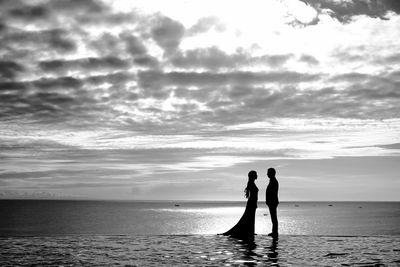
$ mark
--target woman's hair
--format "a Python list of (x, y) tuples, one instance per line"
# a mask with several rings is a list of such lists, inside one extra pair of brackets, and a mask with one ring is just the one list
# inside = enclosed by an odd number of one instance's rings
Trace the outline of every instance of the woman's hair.
[(249, 198), (250, 194), (250, 188), (251, 184), (253, 184), (255, 179), (257, 176), (257, 172), (253, 170), (248, 173), (248, 182), (246, 187), (244, 191), (245, 193), (245, 197), (248, 198)]

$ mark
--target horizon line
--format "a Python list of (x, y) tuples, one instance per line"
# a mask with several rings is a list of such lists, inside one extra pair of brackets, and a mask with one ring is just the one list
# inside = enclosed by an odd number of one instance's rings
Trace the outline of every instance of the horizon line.
[[(245, 202), (248, 200), (179, 200), (167, 199), (163, 200), (155, 199), (150, 200), (140, 199), (111, 199), (89, 198), (0, 198), (0, 201), (5, 200), (28, 200), (49, 201), (53, 200), (60, 201), (95, 201), (130, 202), (186, 202)], [(303, 202), (319, 202), (323, 203), (328, 202), (400, 202), (400, 200), (283, 200), (279, 203)], [(258, 201), (258, 203), (264, 203), (264, 201)]]

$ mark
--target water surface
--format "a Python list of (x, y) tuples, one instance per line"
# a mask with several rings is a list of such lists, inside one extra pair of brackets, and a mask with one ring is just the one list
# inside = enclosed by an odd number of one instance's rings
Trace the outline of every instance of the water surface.
[[(236, 223), (244, 211), (245, 202), (146, 202), (124, 201), (87, 201), (43, 200), (0, 200), (0, 236), (14, 236), (29, 235), (33, 236), (54, 235), (84, 234), (93, 235), (161, 235), (214, 234), (224, 232)], [(290, 235), (350, 235), (354, 236), (389, 235), (400, 235), (400, 202), (284, 202), (279, 205), (278, 210), (280, 233)], [(271, 225), (267, 209), (263, 203), (259, 202), (256, 217), (256, 233), (265, 234), (270, 231)]]

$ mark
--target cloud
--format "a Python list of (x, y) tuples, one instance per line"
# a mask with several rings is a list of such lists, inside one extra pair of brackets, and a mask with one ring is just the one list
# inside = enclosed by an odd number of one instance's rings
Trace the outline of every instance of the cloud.
[(28, 21), (38, 19), (42, 19), (47, 17), (49, 13), (46, 7), (42, 6), (24, 6), (24, 7), (12, 9), (9, 11), (9, 15), (15, 18), (22, 19)]
[[(101, 153), (97, 150), (62, 145), (56, 142), (32, 139), (19, 139), (17, 144), (10, 142), (2, 150), (0, 154), (3, 166), (9, 167), (19, 165), (15, 160), (36, 151), (42, 151), (37, 153), (35, 158), (28, 158), (24, 160), (24, 165), (15, 171), (0, 170), (0, 180), (7, 182), (8, 188), (16, 187), (27, 189), (54, 189), (80, 187), (94, 187), (125, 186), (138, 183), (153, 184), (163, 180), (166, 176), (171, 177), (179, 173), (193, 173), (216, 168), (223, 168), (241, 162), (249, 162), (255, 159), (252, 155), (232, 155), (218, 154), (215, 149), (207, 148), (168, 148), (167, 142), (164, 149), (155, 148), (141, 149), (107, 149), (106, 153)], [(209, 156), (203, 155), (213, 153)], [(188, 177), (185, 181), (192, 179)]]
[(12, 28), (2, 34), (1, 39), (0, 39), (5, 46), (16, 49), (32, 49), (32, 46), (36, 46), (35, 48), (39, 49), (48, 50), (48, 49), (63, 53), (75, 52), (76, 48), (76, 43), (69, 37), (69, 32), (64, 29), (39, 30), (33, 31), (24, 31), (17, 29)]
[(240, 67), (258, 65), (266, 65), (272, 67), (280, 67), (293, 56), (291, 54), (283, 55), (265, 55), (258, 57), (252, 57), (250, 54), (240, 50), (233, 54), (229, 54), (216, 47), (211, 47), (202, 49), (188, 50), (183, 53), (174, 54), (170, 60), (173, 65), (180, 68), (203, 68), (212, 70), (216, 70), (222, 68), (227, 68), (232, 69), (236, 67)]
[(300, 58), (299, 60), (306, 63), (310, 65), (318, 65), (319, 63), (319, 61), (314, 57), (310, 55), (307, 55), (303, 54)]
[(93, 75), (89, 76), (84, 79), (88, 84), (93, 85), (101, 85), (105, 83), (109, 83), (115, 85), (124, 85), (130, 81), (135, 79), (135, 73), (128, 72), (124, 71), (116, 71), (114, 72), (101, 75)]
[[(279, 117), (310, 117), (319, 116), (351, 118), (396, 118), (395, 111), (399, 95), (397, 91), (398, 83), (379, 77), (355, 73), (335, 76), (331, 80), (338, 82), (338, 88), (328, 87), (309, 90), (301, 89), (295, 86), (282, 86), (280, 90), (260, 85), (249, 86), (235, 85), (229, 88), (223, 87), (208, 88), (201, 90), (190, 90), (180, 89), (176, 90), (176, 97), (192, 98), (198, 101), (203, 102), (213, 111), (204, 117), (204, 121), (215, 121), (226, 124), (232, 124), (241, 122), (258, 120), (254, 115), (255, 114), (264, 118)], [(346, 87), (344, 91), (339, 84), (343, 83), (350, 82), (351, 86)]]
[(72, 60), (61, 60), (59, 59), (39, 62), (39, 66), (41, 70), (45, 71), (56, 72), (66, 72), (76, 70), (90, 71), (99, 70), (111, 69), (112, 70), (125, 69), (129, 67), (129, 61), (121, 59), (117, 57), (107, 56), (108, 57), (96, 58), (92, 57)]
[(177, 85), (175, 86), (201, 86), (199, 87), (230, 85), (240, 85), (247, 84), (254, 85), (268, 83), (273, 83), (275, 82), (287, 84), (296, 83), (304, 81), (309, 81), (318, 80), (321, 75), (286, 71), (288, 72), (248, 72), (234, 71), (226, 73), (202, 72), (166, 72), (146, 71), (142, 71), (138, 73), (139, 84), (145, 88), (158, 88), (161, 86)]
[(293, 20), (290, 24), (295, 26), (298, 25), (304, 26), (307, 25), (314, 25), (318, 23), (319, 22), (318, 13), (314, 8), (305, 1), (287, 1), (283, 3), (287, 4), (288, 12), (292, 17), (293, 15)]
[(106, 7), (101, 1), (91, 0), (80, 1), (70, 0), (59, 0), (59, 1), (52, 2), (54, 1), (49, 1), (50, 5), (55, 9), (58, 11), (76, 12), (89, 13), (97, 13), (97, 14), (102, 12), (105, 11)]
[(151, 32), (152, 36), (158, 45), (165, 50), (166, 53), (170, 53), (175, 51), (178, 47), (183, 37), (185, 32), (185, 28), (182, 24), (167, 17), (159, 17), (161, 18), (156, 17), (154, 22), (154, 26), (152, 27)]
[(44, 78), (32, 82), (32, 85), (38, 88), (44, 89), (59, 88), (78, 88), (82, 86), (82, 82), (78, 79), (71, 77), (66, 76), (68, 77), (48, 78)]
[(221, 32), (225, 30), (225, 26), (221, 23), (217, 17), (212, 16), (210, 17), (204, 17), (199, 19), (193, 26), (188, 29), (186, 34), (189, 36), (205, 33), (213, 29)]
[(57, 29), (56, 29), (44, 32), (44, 38), (48, 39), (48, 41), (52, 48), (54, 48), (57, 50), (68, 52), (75, 51), (76, 47), (75, 43), (66, 37), (68, 35), (66, 31)]
[(34, 117), (39, 120), (51, 118), (55, 118), (59, 120), (63, 120), (72, 115), (82, 112), (82, 108), (86, 110), (93, 108), (93, 100), (88, 98), (85, 91), (80, 90), (84, 84), (82, 80), (72, 77), (66, 76), (55, 78), (43, 78), (28, 82), (16, 82), (0, 83), (0, 99), (1, 109), (5, 117), (23, 116)]
[[(338, 75), (330, 79), (334, 81), (348, 82), (351, 84), (343, 94), (343, 97), (350, 98), (356, 97), (359, 101), (359, 103), (364, 104), (370, 103), (378, 108), (388, 108), (386, 109), (394, 108), (395, 102), (391, 102), (392, 100), (397, 102), (400, 95), (397, 89), (399, 85), (398, 81), (390, 78), (390, 74), (373, 75), (369, 75), (360, 73), (346, 73), (348, 74)], [(369, 110), (376, 112), (372, 106)], [(371, 101), (376, 101), (376, 103), (371, 103)]]
[(40, 191), (35, 191), (33, 192), (21, 190), (1, 190), (0, 193), (0, 199), (47, 199), (62, 198), (67, 197), (69, 198), (73, 196), (71, 196), (63, 195)]
[(388, 56), (380, 57), (376, 57), (374, 60), (375, 63), (388, 65), (399, 64), (400, 64), (400, 55), (399, 53), (395, 53), (393, 54)]
[(128, 52), (133, 56), (141, 56), (147, 53), (147, 50), (143, 44), (140, 40), (140, 39), (133, 35), (129, 35), (131, 36), (127, 36), (124, 38), (126, 42)]
[(246, 64), (248, 64), (249, 60), (249, 55), (239, 52), (230, 56), (226, 53), (215, 47), (210, 48), (191, 50), (185, 51), (183, 55), (182, 53), (173, 55), (171, 59), (172, 64), (177, 67), (182, 68), (195, 68), (193, 67), (211, 69), (213, 70), (221, 68), (232, 68)]
[(14, 79), (20, 73), (24, 71), (24, 69), (21, 65), (16, 62), (10, 61), (0, 61), (0, 77), (4, 79)]
[[(255, 2), (251, 5), (238, 2), (228, 8), (212, 2), (214, 9), (203, 8), (182, 10), (163, 4), (141, 9), (130, 1), (12, 1), (2, 0), (0, 4), (0, 56), (0, 176), (4, 186), (34, 191), (44, 187), (47, 192), (84, 192), (96, 195), (95, 191), (113, 186), (116, 194), (126, 187), (156, 194), (169, 182), (184, 190), (194, 184), (200, 188), (207, 188), (201, 179), (218, 180), (222, 177), (229, 179), (239, 173), (247, 173), (248, 169), (262, 168), (270, 160), (337, 158), (341, 156), (397, 156), (400, 76), (398, 46), (398, 4), (392, 1), (298, 1), (291, 4), (287, 1)], [(302, 168), (304, 176), (310, 174)]]
[(19, 0), (13, 1), (5, 0), (7, 1), (1, 1), (0, 5), (2, 8), (4, 16), (8, 16), (14, 19), (24, 20), (25, 21), (41, 19), (58, 19), (53, 17), (54, 13), (62, 13), (78, 15), (84, 14), (88, 15), (93, 14), (100, 14), (105, 11), (105, 7), (101, 1), (90, 0), (80, 1), (67, 0), (51, 1), (42, 1), (35, 4), (30, 3), (30, 1), (23, 1)]
[(151, 68), (157, 68), (159, 64), (158, 60), (154, 57), (146, 55), (147, 56), (142, 56), (134, 58), (133, 62), (138, 65), (141, 66), (143, 66)]
[(348, 47), (335, 50), (332, 54), (332, 56), (343, 62), (363, 62), (366, 60), (368, 60), (371, 55), (368, 55), (368, 51), (367, 53), (366, 48), (363, 44), (362, 46), (358, 46), (350, 48), (348, 48)]
[(351, 1), (343, 0), (319, 0), (315, 1), (303, 0), (301, 1), (311, 6), (316, 9), (320, 13), (326, 13), (344, 23), (350, 23), (352, 19), (356, 16), (363, 15), (376, 18), (385, 18), (387, 12), (391, 12), (400, 13), (400, 5), (398, 1), (394, 0), (378, 0), (374, 1), (368, 0), (355, 0)]
[(379, 146), (387, 149), (392, 149), (399, 150), (400, 148), (400, 143), (395, 143), (393, 144), (392, 144), (383, 145)]
[[(332, 76), (307, 69), (302, 72), (295, 70), (290, 66), (297, 60), (309, 68), (324, 65), (318, 57), (310, 54), (280, 53), (269, 54), (255, 53), (257, 46), (252, 49), (239, 48), (230, 53), (217, 46), (188, 49), (179, 46), (185, 38), (206, 33), (222, 24), (217, 18), (208, 16), (201, 18), (186, 30), (182, 23), (158, 13), (147, 17), (142, 14), (131, 19), (135, 27), (116, 32), (104, 31), (94, 37), (82, 27), (79, 31), (71, 29), (71, 25), (79, 28), (80, 10), (106, 17), (125, 16), (114, 12), (100, 2), (71, 3), (66, 1), (46, 6), (47, 12), (43, 19), (51, 21), (62, 18), (68, 12), (68, 21), (65, 28), (47, 29), (29, 31), (12, 29), (1, 37), (12, 46), (30, 49), (46, 50), (47, 56), (31, 53), (24, 65), (16, 61), (4, 61), (2, 75), (16, 80), (24, 72), (32, 76), (28, 79), (0, 83), (6, 114), (41, 114), (59, 114), (61, 120), (66, 114), (84, 112), (96, 118), (116, 118), (123, 123), (147, 124), (146, 114), (156, 117), (160, 124), (167, 124), (175, 120), (185, 121), (186, 116), (198, 115), (196, 122), (202, 124), (208, 120), (222, 124), (258, 120), (258, 114), (267, 117), (303, 116), (375, 117), (380, 113), (383, 118), (393, 117), (394, 102), (398, 94), (393, 90), (397, 83), (387, 78), (371, 77), (367, 74), (347, 73)], [(93, 56), (64, 57), (65, 53), (78, 53), (78, 47), (86, 47), (94, 50)], [(332, 54), (339, 60), (351, 60), (351, 55), (363, 50), (359, 48), (342, 55)], [(386, 63), (395, 65), (396, 57), (395, 53), (384, 58)], [(367, 83), (361, 79), (368, 79), (367, 88), (357, 88), (357, 83)], [(163, 58), (154, 49), (155, 44), (164, 50)], [(18, 5), (8, 10), (23, 10), (24, 5)], [(103, 20), (110, 25), (117, 22), (125, 26), (125, 20), (110, 22)], [(26, 6), (26, 14), (34, 13), (31, 6)], [(378, 101), (387, 101), (386, 105), (377, 105)], [(143, 114), (140, 122), (134, 114)], [(48, 44), (50, 49), (45, 49), (42, 44)], [(327, 101), (326, 105), (320, 106), (321, 101)], [(316, 84), (327, 83), (326, 87)], [(361, 54), (357, 60), (363, 61)]]

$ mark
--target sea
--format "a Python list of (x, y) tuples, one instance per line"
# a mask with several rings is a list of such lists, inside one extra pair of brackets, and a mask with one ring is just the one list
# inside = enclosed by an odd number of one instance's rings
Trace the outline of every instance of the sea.
[(245, 209), (246, 202), (139, 201), (42, 200), (0, 200), (0, 266), (400, 266), (400, 202), (283, 202), (278, 205), (279, 239), (273, 239), (267, 236), (271, 229), (269, 214), (265, 204), (259, 201), (255, 223), (255, 241), (250, 243), (218, 235), (229, 229), (239, 220)]

